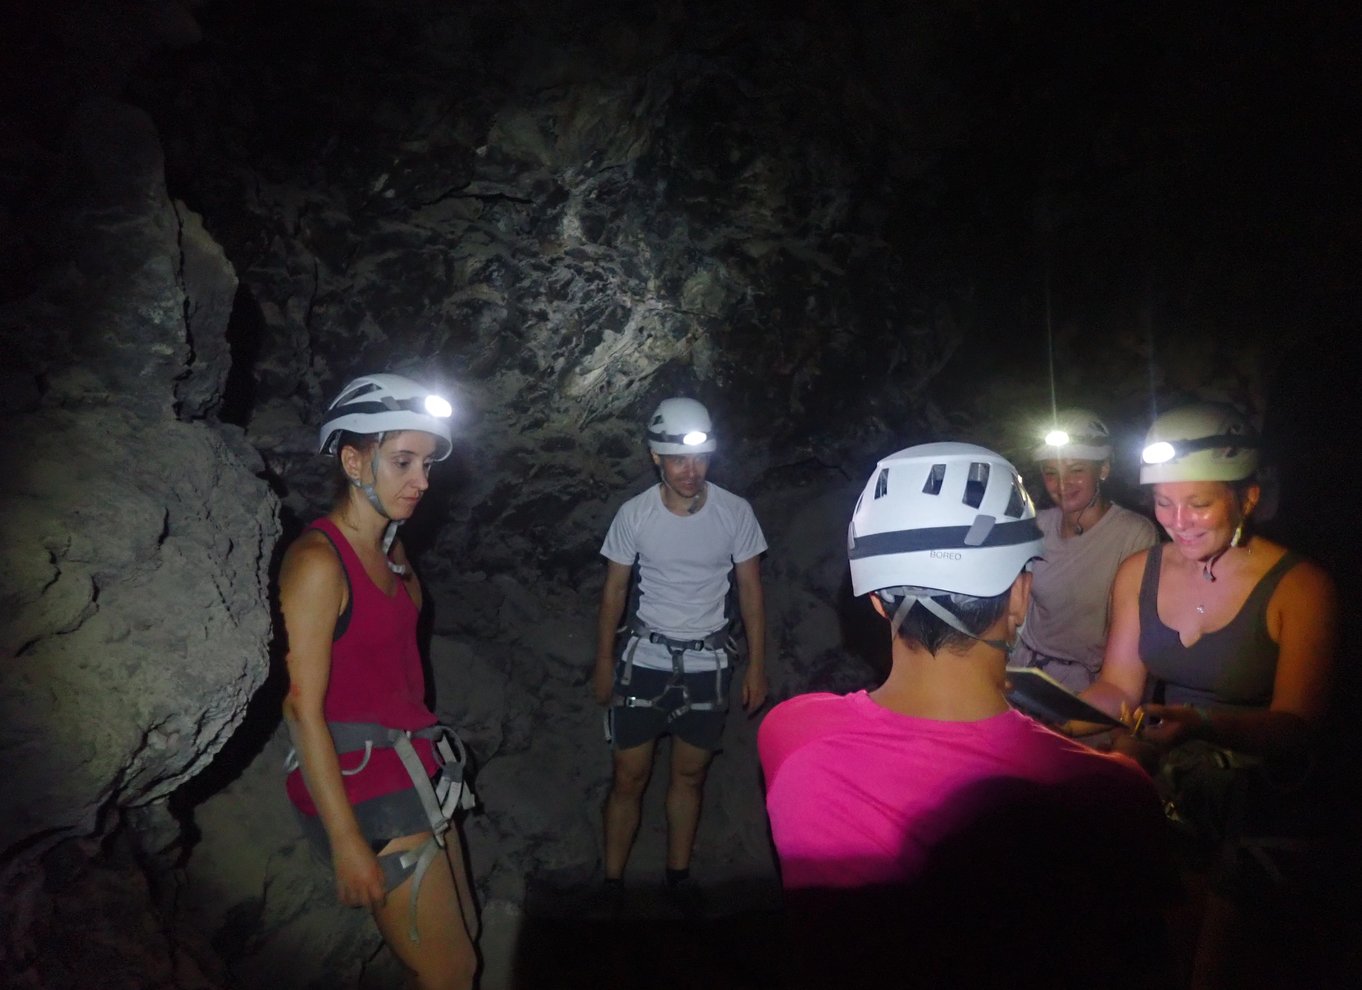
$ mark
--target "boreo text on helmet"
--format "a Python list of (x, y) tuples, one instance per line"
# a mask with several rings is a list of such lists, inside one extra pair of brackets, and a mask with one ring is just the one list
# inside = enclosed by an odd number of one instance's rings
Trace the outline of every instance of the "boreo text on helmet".
[(970, 443), (932, 443), (904, 449), (881, 460), (857, 503), (848, 530), (848, 552), (854, 594), (879, 593), (887, 602), (900, 597), (892, 621), (894, 633), (915, 602), (951, 627), (972, 638), (978, 638), (937, 600), (945, 596), (994, 597), (1007, 590), (1030, 561), (1040, 554), (1042, 540), (1033, 503), (1013, 465), (999, 454)]

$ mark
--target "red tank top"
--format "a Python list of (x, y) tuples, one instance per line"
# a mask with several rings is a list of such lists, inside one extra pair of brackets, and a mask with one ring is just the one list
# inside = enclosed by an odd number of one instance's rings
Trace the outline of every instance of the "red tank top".
[[(323, 709), (328, 722), (376, 723), (395, 729), (414, 730), (436, 724), (437, 718), (424, 703), (425, 682), (418, 649), (416, 631), (419, 610), (400, 580), (392, 596), (387, 595), (371, 580), (350, 543), (330, 520), (322, 517), (307, 527), (324, 533), (336, 549), (346, 575), (349, 592), (348, 625), (332, 643), (330, 676)], [(410, 787), (412, 781), (392, 748), (375, 749), (361, 772), (342, 775), (346, 794), (352, 804)], [(286, 787), (289, 797), (300, 810), (314, 816), (317, 812), (298, 769), (287, 776)], [(430, 741), (417, 739), (413, 745), (430, 773), (438, 769)], [(363, 751), (341, 756), (341, 769), (346, 772), (363, 764)]]

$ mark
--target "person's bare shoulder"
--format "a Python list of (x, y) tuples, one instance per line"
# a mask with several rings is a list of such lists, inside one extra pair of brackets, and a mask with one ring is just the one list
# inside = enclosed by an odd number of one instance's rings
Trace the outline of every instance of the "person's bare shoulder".
[(286, 594), (292, 592), (307, 594), (335, 590), (339, 593), (344, 586), (344, 573), (337, 551), (325, 534), (316, 529), (304, 533), (291, 544), (286, 552), (281, 566), (280, 577), (281, 590)]

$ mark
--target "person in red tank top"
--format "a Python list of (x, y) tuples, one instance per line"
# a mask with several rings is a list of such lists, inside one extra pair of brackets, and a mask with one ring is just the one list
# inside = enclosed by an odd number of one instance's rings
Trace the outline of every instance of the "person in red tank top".
[[(331, 512), (307, 528), (285, 553), (280, 576), (280, 602), (287, 639), (290, 686), (282, 709), (296, 748), (299, 767), (285, 784), (311, 835), (323, 835), (333, 863), (338, 898), (346, 905), (369, 908), (386, 942), (422, 988), (470, 988), (475, 979), (477, 919), (457, 825), (451, 822), (442, 847), (432, 847), (433, 830), (422, 810), (413, 779), (393, 746), (338, 755), (332, 725), (356, 723), (407, 731), (427, 729), (438, 721), (424, 702), (425, 687), (415, 632), (423, 594), (395, 531), (412, 515), (427, 490), (431, 465), (451, 451), (450, 404), (415, 383), (394, 374), (366, 375), (348, 384), (329, 408), (321, 430), (320, 451), (336, 459), (339, 493)], [(411, 747), (427, 775), (439, 770), (429, 739), (413, 738)], [(429, 848), (436, 854), (426, 870), (412, 873), (416, 851)]]

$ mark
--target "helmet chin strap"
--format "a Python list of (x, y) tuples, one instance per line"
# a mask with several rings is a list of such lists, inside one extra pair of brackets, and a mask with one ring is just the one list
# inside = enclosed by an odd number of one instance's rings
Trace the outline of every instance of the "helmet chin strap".
[(350, 477), (351, 484), (361, 492), (379, 515), (388, 521), (382, 542), (382, 551), (389, 570), (400, 576), (405, 576), (409, 571), (409, 566), (392, 561), (389, 555), (399, 527), (402, 521), (393, 519), (386, 509), (378, 495), (375, 487), (379, 464), (379, 453), (382, 438), (375, 448), (370, 470), (375, 481), (366, 483), (357, 478)]
[(964, 627), (960, 619), (930, 596), (906, 594), (891, 618), (892, 635), (896, 637), (903, 621), (915, 603), (921, 604), (927, 611), (952, 628), (970, 638), (999, 650), (1009, 656), (1015, 648), (1017, 640), (1008, 641), (982, 638), (972, 633)]
[(1098, 503), (1101, 493), (1099, 484), (1089, 501), (1081, 508), (1078, 511), (1074, 517), (1072, 524), (1075, 535), (1081, 536), (1085, 533), (1085, 528), (1082, 524), (1081, 520), (1084, 513)]

